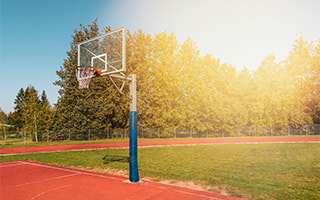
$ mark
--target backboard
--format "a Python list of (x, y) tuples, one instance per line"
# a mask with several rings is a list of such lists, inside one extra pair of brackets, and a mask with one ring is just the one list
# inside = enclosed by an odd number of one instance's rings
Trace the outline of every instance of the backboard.
[(82, 42), (78, 44), (78, 66), (90, 66), (95, 68), (100, 71), (101, 69), (101, 76), (124, 72), (126, 71), (126, 29), (127, 28), (124, 27), (114, 30), (102, 35)]

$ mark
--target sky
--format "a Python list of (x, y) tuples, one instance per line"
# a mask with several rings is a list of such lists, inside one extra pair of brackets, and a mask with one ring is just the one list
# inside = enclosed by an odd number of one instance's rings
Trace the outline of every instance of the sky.
[(70, 44), (74, 30), (79, 29), (79, 23), (86, 25), (98, 18), (98, 25), (101, 29), (107, 26), (116, 29), (125, 26), (132, 33), (140, 29), (147, 33), (154, 35), (165, 31), (174, 33), (180, 43), (184, 42), (188, 37), (195, 41), (200, 51), (201, 55), (210, 54), (214, 57), (232, 65), (239, 71), (245, 66), (250, 70), (256, 70), (265, 56), (272, 54), (280, 61), (287, 57), (298, 32), (303, 32), (304, 38), (310, 42), (320, 38), (320, 0), (183, 0), (64, 0), (0, 0), (0, 107), (5, 113), (14, 112), (14, 101), (19, 90), (33, 85), (40, 95), (44, 89), (52, 106), (57, 102), (59, 86), (53, 86), (53, 82), (60, 79), (56, 74), (67, 57), (66, 52), (70, 50)]

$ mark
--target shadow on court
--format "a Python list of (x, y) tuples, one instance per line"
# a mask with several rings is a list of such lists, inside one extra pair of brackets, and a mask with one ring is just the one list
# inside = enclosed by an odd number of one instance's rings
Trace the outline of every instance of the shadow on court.
[(116, 162), (129, 163), (130, 159), (130, 157), (128, 156), (112, 155), (105, 155), (103, 159), (104, 160), (104, 164), (108, 164), (114, 162)]

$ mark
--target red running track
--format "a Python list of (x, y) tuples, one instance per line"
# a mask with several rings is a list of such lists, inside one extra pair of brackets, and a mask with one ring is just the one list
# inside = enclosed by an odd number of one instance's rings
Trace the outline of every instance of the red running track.
[(98, 173), (40, 163), (25, 161), (12, 161), (10, 162), (0, 163), (0, 199), (13, 200), (69, 200), (78, 199), (95, 200), (125, 200), (129, 199), (138, 200), (148, 200), (146, 199), (158, 200), (162, 199), (169, 200), (175, 200), (179, 199), (188, 200), (235, 200), (239, 198), (225, 196), (208, 192), (199, 191), (146, 181), (142, 184), (133, 184), (126, 182), (126, 178), (118, 176), (102, 174)]
[[(122, 200), (129, 199), (139, 200), (154, 199), (156, 200), (161, 199), (171, 200), (175, 199), (194, 200), (205, 200), (209, 199), (213, 200), (234, 199), (238, 198), (225, 196), (208, 192), (199, 191), (146, 181), (142, 184), (132, 184), (125, 182), (126, 178), (118, 176), (97, 173), (51, 165), (26, 161), (13, 161), (11, 162), (0, 163), (0, 199), (39, 200), (44, 199), (48, 200), (81, 199), (95, 200), (104, 199)], [(139, 147), (156, 146), (181, 145), (210, 144), (243, 143), (285, 143), (308, 142), (320, 142), (320, 138), (282, 138), (264, 139), (231, 139), (209, 140), (192, 140), (170, 141), (159, 141), (139, 142)], [(128, 143), (106, 143), (102, 144), (88, 144), (33, 147), (10, 148), (0, 149), (1, 155), (31, 153), (42, 152), (65, 151), (114, 148), (128, 148)]]
[[(197, 140), (177, 140), (169, 141), (165, 140), (153, 141), (148, 141), (138, 142), (138, 147), (159, 146), (185, 145), (190, 145), (211, 144), (224, 144), (231, 143), (235, 144), (250, 143), (286, 143), (309, 142), (320, 142), (320, 138), (272, 138), (268, 139), (264, 138), (256, 138), (254, 139), (219, 139)], [(87, 144), (60, 145), (44, 146), (29, 147), (9, 148), (0, 148), (0, 155), (20, 154), (31, 153), (47, 152), (68, 151), (84, 150), (95, 149), (122, 148), (129, 148), (129, 142), (125, 142), (121, 143), (109, 143)]]

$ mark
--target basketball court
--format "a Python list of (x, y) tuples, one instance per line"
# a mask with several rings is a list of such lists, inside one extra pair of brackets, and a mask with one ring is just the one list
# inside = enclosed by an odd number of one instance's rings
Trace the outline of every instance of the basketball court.
[(101, 199), (123, 200), (127, 199), (144, 200), (151, 199), (155, 200), (162, 199), (171, 200), (169, 199), (198, 200), (221, 200), (228, 199), (232, 200), (237, 198), (225, 196), (208, 192), (199, 191), (162, 184), (153, 182), (145, 181), (137, 183), (129, 183), (127, 178), (118, 176), (102, 174), (93, 172), (45, 164), (26, 161), (13, 161), (11, 162), (0, 163), (0, 198), (8, 200), (65, 200), (76, 199), (97, 200)]

